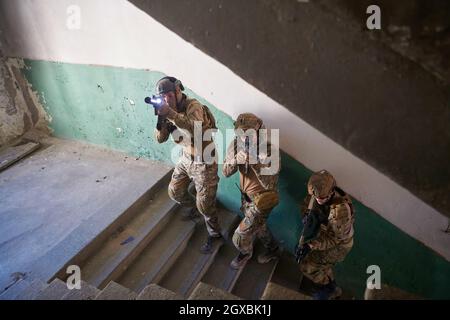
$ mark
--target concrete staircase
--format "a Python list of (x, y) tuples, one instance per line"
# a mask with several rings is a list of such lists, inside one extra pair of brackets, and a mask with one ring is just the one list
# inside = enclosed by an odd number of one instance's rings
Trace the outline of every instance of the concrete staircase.
[[(311, 300), (310, 294), (304, 286), (297, 288), (299, 274), (292, 269), (286, 272), (288, 266), (293, 265), (292, 258), (285, 254), (275, 263), (266, 265), (258, 269), (251, 269), (256, 266), (250, 262), (240, 271), (219, 274), (212, 280), (204, 276), (200, 276), (202, 270), (184, 269), (188, 264), (195, 265), (201, 269), (207, 268), (204, 274), (226, 269), (221, 264), (225, 258), (219, 258), (218, 251), (228, 247), (230, 243), (218, 244), (214, 253), (207, 259), (192, 258), (192, 252), (187, 250), (178, 256), (177, 267), (172, 266), (159, 284), (154, 283), (146, 284), (142, 290), (137, 291), (115, 281), (111, 281), (101, 290), (82, 280), (80, 289), (69, 290), (65, 282), (56, 278), (48, 284), (38, 279), (21, 279), (0, 296), (0, 300), (186, 300), (240, 300), (244, 299), (261, 300)], [(382, 290), (366, 290), (365, 300), (418, 300), (422, 298), (383, 284)], [(167, 288), (175, 283), (184, 270), (184, 276), (174, 290)], [(355, 299), (344, 292), (342, 299)], [(185, 289), (188, 283), (192, 285), (189, 291)], [(212, 263), (200, 263), (212, 259)], [(230, 287), (223, 287), (231, 283), (235, 284)], [(256, 275), (245, 278), (252, 273)], [(208, 264), (213, 269), (207, 269)], [(271, 270), (271, 272), (264, 272), (264, 270)], [(190, 240), (195, 239), (195, 234)], [(262, 281), (256, 281), (258, 277)]]
[[(257, 241), (253, 257), (242, 269), (234, 270), (229, 266), (237, 251), (231, 241), (231, 236), (240, 220), (238, 216), (222, 208), (217, 209), (223, 230), (224, 239), (215, 243), (211, 254), (201, 254), (199, 249), (208, 235), (201, 216), (192, 220), (182, 217), (183, 210), (167, 196), (167, 188), (172, 172), (168, 172), (141, 197), (134, 202), (124, 212), (71, 259), (52, 277), (46, 281), (26, 277), (19, 280), (0, 295), (0, 300), (133, 300), (203, 299), (230, 300), (236, 299), (263, 300), (310, 300), (313, 289), (306, 279), (302, 279), (297, 265), (290, 253), (283, 253), (279, 259), (266, 264), (257, 263), (256, 258), (263, 248)], [(368, 290), (365, 295), (365, 299), (420, 299), (420, 298), (384, 284), (382, 290)], [(69, 265), (78, 265), (81, 270), (81, 289), (68, 290), (66, 282), (69, 275), (66, 271)], [(342, 299), (354, 299), (352, 295), (344, 291)]]
[[(44, 230), (50, 238), (40, 246), (26, 246), (17, 241), (15, 248), (32, 247), (31, 252), (40, 252), (30, 262), (31, 266), (16, 264), (15, 268), (26, 271), (13, 273), (14, 281), (0, 284), (0, 300), (48, 300), (59, 299), (74, 300), (97, 299), (269, 299), (308, 299), (311, 290), (301, 278), (298, 266), (291, 255), (285, 252), (279, 260), (262, 265), (255, 261), (262, 247), (256, 242), (254, 257), (240, 270), (230, 269), (230, 261), (238, 254), (230, 238), (240, 219), (237, 215), (222, 208), (217, 209), (224, 239), (215, 243), (211, 254), (205, 255), (198, 252), (207, 235), (202, 217), (191, 220), (182, 218), (183, 210), (167, 196), (167, 189), (172, 173), (169, 167), (156, 163), (145, 163), (127, 162), (127, 156), (72, 142), (52, 138), (46, 141), (47, 148), (35, 154), (32, 161), (22, 163), (20, 167), (27, 179), (17, 179), (11, 182), (11, 188), (21, 191), (25, 183), (30, 184), (29, 177), (33, 182), (32, 189), (48, 188), (53, 191), (52, 195), (30, 210), (34, 197), (25, 200), (19, 196), (4, 212), (15, 209), (15, 203), (22, 201), (27, 205), (15, 217), (33, 217), (34, 209), (44, 207), (41, 214), (56, 224)], [(73, 180), (78, 182), (75, 192), (99, 200), (86, 202), (81, 206), (68, 205), (61, 215), (53, 214), (60, 201), (71, 202), (74, 198), (65, 191), (59, 192), (62, 185), (66, 185)], [(366, 299), (411, 299), (410, 295), (383, 284), (382, 290), (366, 291)], [(70, 275), (65, 272), (70, 265), (77, 265), (81, 271), (81, 289), (67, 290), (66, 281)], [(13, 224), (34, 225), (40, 219), (16, 219)], [(18, 175), (13, 166), (3, 173), (3, 179), (11, 179)], [(77, 168), (64, 180), (59, 182), (59, 175), (73, 167)], [(40, 172), (43, 164), (55, 170), (44, 176)], [(69, 215), (76, 228), (71, 229), (66, 222)], [(108, 170), (99, 172), (98, 166), (108, 163)], [(96, 177), (105, 175), (101, 184), (90, 177)], [(62, 229), (68, 232), (57, 237), (53, 235)], [(43, 237), (42, 232), (33, 235), (32, 239)], [(352, 295), (346, 294), (343, 298), (352, 299)], [(10, 255), (18, 252), (10, 249)], [(46, 159), (55, 159), (50, 164)], [(122, 179), (124, 174), (131, 179)], [(26, 260), (27, 256), (23, 253), (21, 257)]]
[(178, 206), (168, 197), (167, 192), (164, 188), (170, 179), (170, 172), (153, 189), (153, 191), (147, 200), (128, 211), (116, 221), (106, 230), (89, 244), (85, 249), (72, 259), (57, 275), (60, 279), (65, 280), (67, 276), (65, 272), (67, 265), (77, 265), (81, 268), (83, 280), (92, 285), (102, 289), (111, 281), (120, 276), (134, 261), (142, 252), (160, 233), (171, 219), (174, 212)]
[[(56, 278), (48, 284), (38, 279), (31, 280), (25, 279), (20, 280), (0, 296), (0, 300), (185, 300), (236, 300), (249, 299), (245, 294), (261, 294), (250, 298), (266, 300), (309, 300), (310, 297), (276, 283), (276, 278), (266, 278), (267, 274), (254, 271), (258, 275), (263, 276), (260, 283), (256, 282), (255, 288), (236, 289), (239, 287), (228, 289), (221, 288), (203, 281), (210, 281), (198, 275), (202, 272), (192, 270), (186, 273), (184, 281), (178, 286), (178, 290), (174, 291), (164, 287), (162, 283), (167, 284), (174, 283), (175, 271), (181, 268), (172, 268), (166, 274), (166, 281), (159, 284), (153, 283), (148, 284), (141, 290), (137, 292), (115, 281), (111, 281), (101, 290), (84, 281), (81, 282), (81, 288), (69, 290), (65, 282)], [(241, 275), (251, 273), (249, 263), (243, 271), (235, 273)], [(192, 284), (191, 289), (183, 295), (179, 292), (183, 290), (187, 283)], [(180, 254), (180, 260), (184, 266), (188, 260), (192, 263), (195, 259), (187, 259)], [(234, 282), (242, 285), (247, 282), (242, 278)], [(251, 278), (248, 283), (255, 283), (255, 277)], [(207, 264), (202, 264), (200, 268), (204, 268)], [(203, 259), (198, 259), (198, 266)], [(272, 269), (271, 277), (275, 273)], [(224, 275), (217, 275), (218, 278)], [(193, 282), (194, 278), (198, 280)]]
[[(280, 260), (263, 265), (257, 263), (256, 258), (262, 248), (257, 245), (252, 259), (241, 270), (233, 270), (228, 266), (237, 253), (230, 238), (240, 219), (237, 215), (219, 207), (218, 212), (224, 239), (215, 243), (212, 254), (200, 254), (199, 248), (206, 239), (207, 234), (203, 219), (199, 217), (192, 220), (186, 220), (182, 214), (182, 209), (167, 196), (167, 188), (171, 175), (170, 171), (141, 198), (134, 203), (121, 215), (71, 259), (51, 278), (47, 281), (25, 278), (17, 282), (0, 296), (1, 300), (23, 299), (30, 300), (107, 300), (210, 299), (289, 299), (296, 295), (291, 292), (300, 283), (287, 275), (299, 275), (298, 268), (289, 255), (283, 255)], [(66, 272), (69, 265), (78, 265), (81, 270), (81, 289), (68, 290), (66, 281), (69, 276)], [(295, 286), (290, 288), (284, 285)]]

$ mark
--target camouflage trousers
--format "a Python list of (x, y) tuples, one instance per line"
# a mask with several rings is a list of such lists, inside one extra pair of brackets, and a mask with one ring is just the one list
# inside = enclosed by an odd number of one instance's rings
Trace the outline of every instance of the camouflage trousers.
[(244, 218), (236, 229), (232, 238), (235, 247), (243, 254), (250, 254), (253, 250), (253, 245), (255, 238), (259, 238), (266, 249), (273, 250), (278, 246), (267, 226), (267, 219), (271, 211), (271, 209), (264, 212), (259, 212), (254, 203), (252, 202), (243, 201), (241, 209), (244, 214)]
[(342, 262), (350, 251), (352, 247), (352, 245), (348, 246), (337, 246), (333, 248), (326, 250), (322, 251), (318, 250), (312, 250), (304, 259), (300, 264), (300, 269), (304, 276), (313, 281), (314, 283), (324, 285), (334, 280), (333, 269), (334, 265), (339, 262)]
[[(190, 159), (183, 155), (175, 167), (170, 184), (169, 183), (168, 193), (171, 199), (184, 206), (193, 208), (195, 205), (204, 218), (208, 232), (212, 236), (218, 236), (220, 233), (220, 227), (216, 210), (216, 194), (219, 178), (217, 174), (218, 168), (217, 163), (211, 164), (199, 163), (195, 163)], [(194, 184), (196, 193), (195, 198), (187, 191), (192, 180)]]

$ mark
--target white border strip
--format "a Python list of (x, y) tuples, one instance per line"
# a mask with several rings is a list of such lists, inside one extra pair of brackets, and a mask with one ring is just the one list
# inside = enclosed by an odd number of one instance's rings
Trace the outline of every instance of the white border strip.
[[(73, 0), (9, 1), (1, 0), (4, 8), (3, 17), (7, 17), (7, 34), (11, 46), (5, 50), (8, 55), (44, 60), (83, 64), (107, 65), (161, 71), (180, 78), (187, 86), (219, 108), (234, 117), (244, 110), (261, 116), (270, 128), (280, 128), (281, 146), (283, 150), (312, 170), (328, 169), (335, 175), (340, 185), (357, 199), (405, 232), (434, 250), (450, 261), (450, 235), (443, 232), (447, 226), (448, 219), (387, 177), (328, 138), (272, 99), (239, 77), (226, 67), (202, 52), (125, 0), (112, 1), (104, 0)], [(81, 30), (69, 30), (66, 26), (68, 5), (78, 5), (80, 9)]]

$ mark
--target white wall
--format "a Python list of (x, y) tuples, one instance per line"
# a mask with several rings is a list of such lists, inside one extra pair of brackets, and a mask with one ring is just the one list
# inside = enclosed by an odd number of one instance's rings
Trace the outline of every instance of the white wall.
[[(271, 128), (280, 128), (281, 146), (283, 150), (312, 170), (328, 169), (335, 175), (340, 185), (357, 199), (378, 213), (387, 220), (440, 254), (450, 261), (450, 235), (443, 232), (447, 225), (448, 219), (387, 177), (331, 140), (276, 102), (243, 80), (226, 67), (200, 51), (127, 1), (93, 0), (35, 0), (0, 0), (5, 29), (9, 43), (5, 50), (8, 55), (63, 62), (117, 66), (160, 71), (180, 78), (184, 84), (222, 110), (234, 117), (244, 110), (260, 115)], [(74, 3), (81, 8), (81, 30), (69, 30), (66, 25), (68, 19), (67, 8)]]

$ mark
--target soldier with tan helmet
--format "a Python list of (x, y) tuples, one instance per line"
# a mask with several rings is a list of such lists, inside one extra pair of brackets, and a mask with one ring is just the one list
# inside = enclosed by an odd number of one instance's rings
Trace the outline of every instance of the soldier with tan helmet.
[[(175, 142), (181, 144), (183, 150), (181, 158), (175, 167), (168, 191), (170, 198), (182, 205), (193, 209), (189, 212), (193, 213), (196, 207), (203, 216), (208, 232), (208, 237), (200, 249), (203, 254), (211, 253), (213, 242), (222, 237), (216, 209), (216, 194), (219, 178), (217, 173), (218, 169), (214, 141), (203, 141), (203, 136), (199, 138), (200, 146), (195, 146), (195, 127), (199, 128), (199, 133), (203, 135), (206, 130), (216, 128), (214, 117), (208, 108), (195, 99), (189, 98), (182, 92), (184, 88), (180, 80), (173, 77), (164, 77), (158, 81), (156, 88), (157, 92), (162, 98), (164, 102), (157, 112), (160, 118), (156, 130), (156, 138), (159, 143), (165, 142), (172, 133)], [(205, 161), (203, 151), (207, 148), (211, 151), (213, 161)], [(195, 187), (196, 197), (194, 199), (188, 190), (192, 181)]]
[[(245, 216), (235, 231), (233, 237), (233, 243), (240, 252), (230, 265), (234, 270), (243, 267), (252, 256), (254, 240), (257, 236), (262, 242), (266, 250), (258, 256), (258, 263), (266, 263), (278, 257), (279, 253), (279, 247), (267, 226), (267, 220), (272, 210), (278, 203), (278, 194), (277, 187), (279, 172), (279, 156), (274, 159), (270, 153), (271, 147), (269, 139), (261, 138), (265, 135), (260, 135), (259, 131), (264, 128), (263, 121), (253, 114), (249, 113), (239, 114), (235, 124), (236, 137), (228, 147), (223, 169), (224, 176), (229, 177), (239, 171), (241, 196), (241, 210)], [(268, 175), (264, 169), (275, 165), (275, 171)], [(265, 149), (270, 151), (263, 151), (258, 147), (265, 143)]]
[(353, 237), (354, 209), (350, 198), (346, 193), (336, 186), (336, 182), (333, 176), (325, 169), (312, 175), (308, 182), (308, 195), (304, 202), (308, 204), (303, 217), (304, 227), (296, 252), (296, 257), (303, 275), (314, 282), (316, 289), (313, 298), (321, 300), (337, 298), (342, 294), (342, 290), (337, 287), (333, 273), (333, 268), (336, 263), (343, 261), (350, 251), (353, 245)]

